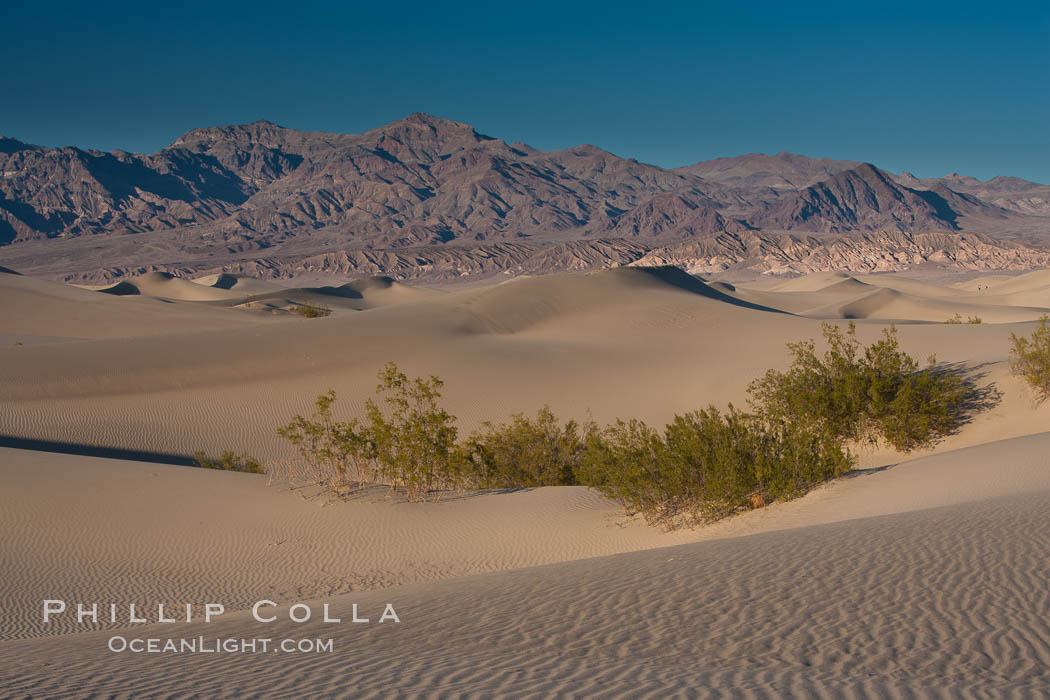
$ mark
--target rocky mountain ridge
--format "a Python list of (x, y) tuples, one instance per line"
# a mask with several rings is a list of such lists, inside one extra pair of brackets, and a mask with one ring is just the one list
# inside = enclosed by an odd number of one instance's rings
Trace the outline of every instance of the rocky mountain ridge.
[[(743, 266), (759, 270), (812, 265), (830, 245), (854, 251), (848, 270), (904, 259), (959, 266), (979, 249), (1006, 265), (1034, 264), (1050, 241), (1050, 188), (1011, 177), (982, 181), (954, 175), (932, 181), (887, 173), (870, 164), (782, 154), (724, 158), (670, 170), (619, 157), (590, 145), (548, 152), (482, 135), (468, 125), (419, 113), (362, 134), (333, 134), (287, 129), (268, 122), (191, 130), (154, 155), (44, 147), (0, 137), (0, 260), (11, 267), (79, 281), (106, 282), (122, 271), (146, 269), (228, 271), (257, 268), (279, 278), (344, 257), (355, 270), (415, 277), (502, 274), (613, 265), (677, 255), (669, 250), (695, 250), (694, 268), (705, 255), (725, 269)], [(916, 243), (923, 234), (942, 234), (937, 252)], [(410, 273), (403, 260), (429, 250)], [(777, 241), (790, 241), (791, 255), (776, 254)]]

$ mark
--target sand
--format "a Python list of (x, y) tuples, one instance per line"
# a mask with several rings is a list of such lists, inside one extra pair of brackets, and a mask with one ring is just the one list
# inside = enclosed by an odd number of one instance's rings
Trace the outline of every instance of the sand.
[[(820, 323), (854, 317), (865, 342), (896, 320), (904, 348), (919, 357), (934, 353), (1002, 392), (1000, 402), (932, 450), (910, 455), (867, 451), (858, 470), (805, 496), (692, 530), (667, 532), (647, 526), (585, 487), (451, 495), (437, 503), (409, 504), (379, 486), (339, 504), (275, 478), (153, 463), (0, 447), (0, 602), (0, 696), (39, 697), (421, 695), (470, 696), (734, 694), (744, 696), (1038, 695), (1050, 684), (1050, 519), (1050, 409), (1008, 372), (1009, 334), (1029, 333), (1046, 307), (1047, 275), (995, 276), (977, 285), (938, 285), (900, 275), (813, 274), (767, 290), (702, 281), (678, 271), (623, 268), (599, 273), (515, 279), (496, 286), (435, 293), (376, 278), (333, 288), (280, 288), (251, 278), (155, 279), (136, 295), (116, 296), (13, 275), (0, 275), (0, 373), (0, 432), (10, 444), (38, 441), (166, 454), (175, 461), (200, 448), (246, 450), (268, 461), (277, 476), (294, 463), (273, 429), (327, 388), (337, 388), (344, 416), (360, 410), (382, 363), (393, 358), (409, 373), (436, 373), (446, 381), (446, 398), (462, 429), (548, 404), (562, 417), (640, 417), (655, 423), (708, 403), (744, 403), (746, 383), (769, 367), (786, 366), (785, 343), (820, 334)], [(212, 623), (79, 624), (69, 616), (43, 626), (40, 609), (44, 598), (91, 602), (224, 602), (228, 611)], [(183, 654), (112, 653), (110, 637), (191, 637), (210, 636), (333, 639), (333, 653)], [(377, 624), (256, 622), (247, 609), (262, 597), (286, 606), (301, 601), (349, 619), (353, 603), (377, 617), (388, 602), (402, 621)], [(333, 300), (331, 317), (305, 320), (284, 308), (296, 298)], [(982, 316), (981, 325), (942, 324), (948, 312)], [(245, 308), (268, 295), (275, 307)]]

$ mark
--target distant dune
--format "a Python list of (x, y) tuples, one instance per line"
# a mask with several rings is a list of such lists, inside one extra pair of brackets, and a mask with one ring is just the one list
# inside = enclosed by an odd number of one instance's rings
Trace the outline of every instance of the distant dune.
[[(567, 417), (607, 419), (631, 415), (658, 422), (708, 403), (744, 402), (747, 381), (787, 361), (784, 343), (819, 335), (821, 320), (857, 318), (862, 338), (876, 338), (885, 320), (934, 322), (900, 328), (905, 347), (921, 359), (934, 352), (943, 361), (984, 363), (1003, 376), (1009, 333), (1044, 314), (1045, 308), (989, 305), (983, 296), (944, 286), (945, 294), (924, 297), (870, 284), (891, 276), (868, 277), (869, 283), (839, 274), (791, 280), (784, 291), (762, 291), (734, 285), (713, 286), (674, 268), (647, 269), (630, 267), (589, 274), (522, 278), (498, 285), (449, 293), (404, 286), (386, 278), (371, 278), (329, 288), (287, 289), (243, 298), (198, 302), (161, 300), (143, 296), (116, 297), (25, 277), (3, 276), (0, 281), (13, 303), (2, 307), (9, 342), (42, 343), (30, 354), (15, 346), (0, 350), (13, 358), (0, 364), (0, 432), (28, 439), (67, 441), (186, 455), (198, 450), (250, 449), (260, 457), (286, 460), (292, 455), (273, 433), (274, 427), (310, 405), (314, 397), (331, 388), (339, 391), (341, 411), (356, 411), (373, 390), (376, 370), (392, 359), (414, 374), (437, 374), (446, 381), (449, 404), (466, 426), (548, 404)], [(300, 303), (325, 304), (337, 312), (331, 318), (307, 319), (286, 312)], [(80, 338), (114, 338), (89, 344), (43, 343), (55, 327)], [(214, 289), (194, 282), (159, 277), (149, 290)], [(981, 316), (984, 326), (961, 329), (942, 323), (954, 314)], [(648, 388), (641, 393), (623, 391), (623, 382)], [(122, 418), (129, 410), (137, 417), (133, 426)]]
[(226, 329), (259, 324), (270, 320), (262, 315), (231, 312), (199, 304), (167, 303), (161, 300), (137, 295), (120, 297), (27, 276), (0, 274), (0, 333), (18, 340), (16, 336), (30, 336), (95, 339)]
[[(781, 292), (810, 292), (826, 290), (832, 287), (840, 289), (859, 290), (860, 288), (857, 280), (852, 276), (843, 272), (816, 272), (789, 280), (774, 287), (772, 291)], [(839, 286), (845, 283), (844, 287)]]
[[(1009, 334), (1029, 334), (1050, 303), (1036, 303), (1050, 286), (1047, 271), (960, 284), (896, 275), (813, 274), (765, 287), (703, 280), (676, 267), (624, 267), (585, 274), (525, 276), (490, 285), (441, 292), (372, 276), (325, 287), (293, 287), (227, 273), (192, 280), (155, 272), (122, 280), (126, 294), (104, 293), (26, 276), (0, 273), (0, 601), (0, 696), (39, 697), (134, 695), (231, 697), (249, 687), (260, 696), (345, 695), (600, 696), (627, 682), (640, 696), (665, 697), (697, 690), (760, 696), (1038, 696), (1050, 683), (1050, 607), (1044, 591), (1050, 562), (1050, 402), (1041, 403), (1008, 369)], [(298, 462), (274, 429), (335, 388), (337, 418), (360, 415), (382, 365), (391, 359), (410, 375), (437, 375), (461, 430), (547, 405), (560, 417), (602, 422), (635, 417), (657, 424), (709, 404), (746, 406), (748, 381), (788, 363), (787, 343), (820, 336), (822, 322), (844, 325), (849, 318), (866, 344), (895, 321), (903, 348), (921, 361), (933, 353), (984, 387), (995, 383), (1002, 400), (932, 449), (905, 455), (878, 448), (861, 450), (858, 470), (793, 501), (774, 504), (697, 529), (666, 532), (646, 525), (586, 487), (564, 487), (458, 494), (416, 505), (375, 486), (345, 502), (330, 503), (309, 486), (293, 489), (285, 478)], [(246, 609), (263, 597), (281, 605), (265, 637), (333, 638), (333, 654), (157, 655), (110, 653), (109, 636), (257, 637), (262, 633)], [(44, 627), (40, 601), (54, 596), (71, 601), (224, 602), (228, 612), (213, 623), (77, 625), (71, 616)], [(183, 461), (196, 450), (247, 452), (267, 462), (270, 477), (10, 447), (37, 442), (63, 450), (140, 451)], [(366, 616), (392, 602), (402, 623), (291, 624), (286, 606), (301, 601), (349, 620), (355, 602)], [(304, 318), (291, 311), (306, 303), (332, 308), (328, 317)], [(945, 324), (953, 314), (982, 317), (982, 324)]]
[(198, 284), (218, 289), (227, 290), (245, 295), (263, 294), (282, 291), (285, 287), (276, 283), (258, 279), (244, 275), (237, 275), (226, 273), (218, 273), (197, 278), (192, 281)]
[(162, 272), (151, 272), (119, 283), (111, 287), (99, 289), (100, 292), (121, 296), (128, 295), (140, 295), (185, 301), (212, 301), (239, 298), (243, 295), (220, 288), (202, 285)]

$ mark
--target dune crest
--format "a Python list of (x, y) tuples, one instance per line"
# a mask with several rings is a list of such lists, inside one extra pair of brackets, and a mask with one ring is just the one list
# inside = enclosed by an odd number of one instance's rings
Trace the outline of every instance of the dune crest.
[(207, 287), (165, 272), (154, 271), (122, 281), (110, 287), (99, 289), (99, 292), (120, 296), (131, 295), (139, 295), (184, 301), (215, 301), (239, 298), (239, 294), (216, 287)]
[(229, 273), (218, 273), (192, 279), (192, 281), (200, 285), (231, 291), (245, 295), (262, 294), (281, 291), (286, 288), (279, 284), (244, 275), (237, 275)]

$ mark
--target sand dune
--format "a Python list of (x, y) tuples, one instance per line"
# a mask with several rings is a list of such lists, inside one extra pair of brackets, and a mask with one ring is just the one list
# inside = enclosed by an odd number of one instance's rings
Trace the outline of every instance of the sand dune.
[[(1024, 274), (1015, 276), (1000, 276), (979, 278), (980, 286), (995, 294), (1031, 291), (1050, 287), (1050, 270), (1035, 270)], [(979, 280), (973, 280), (965, 287), (972, 290), (974, 282)]]
[(366, 310), (396, 304), (422, 300), (441, 294), (432, 290), (404, 285), (384, 276), (374, 276), (351, 281), (337, 286), (289, 288), (263, 293), (254, 294), (249, 298), (241, 299), (242, 303), (284, 309), (292, 309), (301, 304), (323, 305), (333, 309), (356, 310)]
[(339, 287), (289, 288), (253, 278), (218, 275), (191, 281), (158, 272), (135, 277), (104, 288), (88, 288), (26, 277), (11, 271), (0, 276), (0, 342), (8, 346), (18, 343), (25, 345), (84, 339), (119, 338), (237, 328), (268, 323), (303, 304), (325, 305), (335, 310), (362, 310), (427, 298), (441, 293), (401, 285), (388, 278), (368, 278), (352, 281)]
[[(260, 326), (103, 342), (72, 351), (46, 346), (14, 363), (0, 363), (0, 398), (9, 408), (0, 417), (0, 432), (29, 438), (89, 443), (188, 454), (195, 450), (250, 449), (261, 457), (283, 459), (291, 454), (274, 436), (274, 428), (309, 406), (315, 396), (332, 387), (340, 393), (345, 411), (358, 410), (374, 388), (376, 370), (391, 359), (413, 374), (436, 373), (446, 381), (448, 404), (466, 427), (485, 419), (499, 419), (517, 411), (533, 411), (548, 402), (560, 414), (584, 419), (589, 409), (599, 421), (634, 415), (659, 421), (708, 402), (741, 401), (745, 380), (786, 357), (781, 341), (763, 342), (761, 338), (794, 339), (820, 331), (814, 321), (758, 309), (728, 297), (687, 276), (672, 281), (638, 270), (618, 270), (586, 276), (560, 276), (522, 280), (486, 289), (444, 294), (358, 313), (311, 320), (296, 318)], [(627, 378), (649, 388), (643, 395), (625, 391), (615, 377)]]
[(263, 294), (282, 291), (286, 287), (277, 283), (242, 275), (236, 275), (228, 273), (217, 273), (193, 279), (194, 283), (218, 289), (227, 290), (248, 296), (258, 294)]
[(919, 321), (942, 322), (957, 315), (964, 318), (977, 317), (988, 323), (1011, 323), (1038, 319), (1048, 309), (1031, 307), (981, 304), (938, 298), (925, 298), (888, 288), (878, 288), (844, 303), (837, 302), (811, 310), (806, 315), (819, 318), (914, 320)]
[[(1050, 603), (1043, 576), (1050, 561), (1050, 528), (1044, 514), (1050, 498), (1050, 433), (897, 465), (891, 469), (836, 482), (801, 500), (727, 521), (719, 531), (696, 531), (705, 542), (653, 549), (683, 536), (620, 529), (608, 520), (608, 506), (579, 489), (544, 489), (421, 506), (345, 502), (326, 511), (260, 485), (258, 477), (104, 461), (89, 466), (120, 478), (108, 492), (84, 478), (82, 466), (26, 453), (7, 454), (3, 474), (30, 492), (23, 507), (4, 511), (5, 554), (15, 552), (3, 599), (14, 602), (18, 624), (5, 628), (17, 638), (64, 631), (33, 625), (43, 590), (73, 599), (119, 597), (191, 599), (223, 589), (226, 600), (251, 600), (261, 592), (283, 601), (329, 601), (334, 615), (349, 620), (351, 602), (375, 615), (391, 602), (402, 622), (368, 625), (277, 622), (263, 626), (235, 608), (213, 623), (111, 627), (109, 631), (0, 641), (0, 688), (51, 696), (144, 693), (226, 695), (246, 687), (272, 698), (319, 694), (598, 694), (628, 682), (632, 690), (661, 696), (694, 688), (767, 694), (1036, 693), (1050, 681)], [(105, 646), (115, 632), (127, 637), (249, 637), (334, 639), (332, 654), (156, 655), (112, 654)], [(282, 589), (283, 575), (301, 568), (310, 561), (313, 580), (328, 581), (326, 590)], [(73, 478), (74, 488), (58, 503), (42, 484), (52, 478)], [(464, 573), (535, 565), (536, 554), (561, 563), (458, 579)], [(403, 577), (392, 589), (367, 590), (392, 583), (370, 567), (378, 560)], [(174, 533), (168, 547), (147, 551), (154, 527)], [(596, 559), (584, 558), (611, 546), (648, 549)], [(409, 547), (419, 536), (425, 571), (415, 568)], [(211, 499), (240, 502), (239, 514), (226, 514)], [(581, 548), (565, 536), (567, 530), (593, 542)], [(47, 662), (60, 656), (67, 670), (56, 675)], [(386, 544), (397, 527), (398, 553), (392, 557)], [(76, 527), (76, 547), (58, 547), (50, 541), (66, 542)], [(112, 533), (136, 533), (115, 548)], [(31, 553), (48, 553), (60, 558), (37, 562)], [(419, 572), (431, 582), (403, 583)], [(18, 527), (30, 517), (37, 527)]]
[(122, 281), (110, 287), (102, 288), (97, 291), (118, 296), (139, 295), (184, 301), (215, 301), (241, 298), (242, 294), (221, 288), (201, 285), (168, 273), (156, 271)]
[(21, 494), (17, 502), (6, 503), (0, 518), (0, 567), (5, 572), (0, 587), (6, 613), (0, 639), (74, 632), (71, 619), (44, 629), (37, 607), (55, 586), (69, 598), (167, 601), (200, 600), (221, 591), (228, 608), (245, 609), (262, 594), (281, 600), (305, 599), (388, 587), (414, 581), (448, 578), (642, 549), (696, 539), (690, 532), (666, 535), (641, 523), (617, 524), (623, 517), (616, 507), (586, 488), (540, 489), (446, 498), (443, 502), (416, 504), (391, 502), (388, 488), (380, 486), (348, 503), (327, 504), (325, 498), (304, 498), (281, 484), (267, 487), (267, 477), (182, 467), (0, 448), (0, 477), (7, 488)]
[(1010, 305), (1050, 306), (1050, 270), (1038, 270), (1018, 276), (983, 284), (977, 294), (983, 299), (987, 299), (986, 303), (992, 303)]
[(112, 286), (91, 289), (115, 296), (143, 296), (187, 302), (209, 302), (213, 304), (279, 312), (292, 311), (303, 304), (324, 305), (335, 310), (361, 310), (426, 298), (436, 293), (431, 290), (409, 287), (399, 283), (388, 277), (369, 277), (351, 281), (339, 286), (309, 287), (288, 287), (272, 282), (241, 275), (219, 273), (192, 280), (183, 279), (164, 272), (152, 272), (124, 280)]
[[(533, 411), (547, 403), (561, 416), (606, 421), (633, 415), (655, 423), (707, 404), (746, 403), (745, 384), (771, 367), (783, 366), (789, 360), (783, 344), (820, 334), (819, 320), (766, 310), (759, 304), (743, 302), (688, 276), (622, 268), (601, 273), (521, 279), (493, 287), (441, 294), (323, 319), (285, 317), (274, 322), (214, 330), (97, 341), (88, 346), (44, 345), (0, 362), (0, 435), (184, 454), (196, 451), (247, 450), (262, 458), (283, 462), (293, 456), (273, 431), (297, 412), (308, 411), (314, 397), (332, 387), (340, 393), (339, 411), (356, 412), (373, 391), (377, 369), (391, 359), (413, 374), (437, 374), (446, 381), (446, 402), (465, 430), (485, 419), (501, 420), (515, 411)], [(1003, 379), (1010, 331), (1029, 333), (1031, 325), (957, 327), (935, 324), (901, 327), (904, 347), (921, 359), (935, 352), (943, 362), (962, 362)], [(1024, 401), (1015, 417), (981, 418), (1001, 426), (1003, 437), (1018, 434), (1046, 414)], [(883, 323), (861, 323), (861, 339), (877, 338)], [(209, 309), (214, 313), (242, 313), (234, 309)], [(129, 301), (96, 295), (107, 301)]]
[[(446, 405), (464, 428), (549, 404), (563, 418), (639, 417), (655, 424), (705, 404), (745, 403), (747, 381), (788, 361), (785, 343), (819, 335), (821, 321), (857, 317), (859, 338), (868, 343), (896, 318), (903, 348), (920, 359), (932, 353), (1002, 391), (1001, 402), (933, 449), (907, 457), (882, 451), (863, 452), (860, 470), (792, 502), (774, 504), (704, 528), (667, 533), (643, 525), (585, 487), (457, 495), (426, 505), (397, 502), (382, 486), (335, 505), (259, 475), (0, 448), (0, 601), (0, 695), (42, 697), (223, 696), (408, 696), (687, 695), (698, 689), (763, 697), (802, 696), (1038, 695), (1050, 684), (1050, 602), (1044, 579), (1050, 564), (1050, 403), (1041, 404), (1008, 369), (1009, 334), (1030, 333), (1042, 308), (1008, 303), (1042, 291), (1042, 276), (1011, 278), (977, 291), (898, 276), (811, 275), (768, 289), (700, 280), (675, 269), (622, 268), (591, 274), (520, 278), (489, 287), (435, 293), (376, 277), (332, 287), (272, 289), (249, 278), (149, 279), (137, 295), (116, 296), (13, 275), (0, 275), (0, 358), (0, 440), (40, 440), (184, 455), (199, 449), (247, 451), (268, 461), (278, 478), (295, 462), (273, 429), (330, 387), (340, 391), (339, 416), (359, 412), (381, 364), (392, 359), (411, 374), (439, 374), (446, 382)], [(44, 628), (40, 601), (54, 597), (75, 601), (223, 602), (230, 611), (213, 623), (76, 625), (70, 616)], [(332, 654), (116, 654), (105, 649), (111, 636), (332, 638)], [(244, 609), (260, 599), (330, 605), (346, 621), (354, 602), (374, 616), (391, 601), (403, 622), (383, 624), (257, 623)], [(307, 320), (285, 311), (303, 302), (328, 304), (337, 314)], [(944, 325), (953, 313), (982, 316), (981, 325)]]
[(271, 320), (265, 315), (213, 308), (204, 305), (172, 303), (146, 297), (116, 297), (58, 283), (18, 275), (0, 274), (0, 333), (20, 342), (32, 343), (32, 337), (74, 339), (122, 338), (147, 335), (254, 326)]
[(989, 287), (1014, 278), (1014, 275), (1000, 274), (1002, 275), (986, 275), (954, 283), (949, 286), (966, 291), (974, 292), (979, 291), (985, 287)]
[(853, 276), (844, 272), (819, 272), (805, 275), (784, 282), (771, 289), (776, 292), (810, 292), (824, 290), (833, 286), (839, 285), (845, 282), (853, 286), (858, 282)]
[(977, 316), (987, 323), (1010, 323), (1037, 319), (1050, 310), (1050, 285), (1042, 286), (1046, 271), (1036, 271), (989, 287), (984, 283), (970, 287), (938, 285), (896, 274), (867, 275), (859, 279), (844, 273), (816, 273), (793, 279), (766, 290), (737, 286), (728, 293), (737, 298), (792, 313), (823, 319), (876, 319), (880, 320), (942, 322), (957, 315), (965, 319)]
[(960, 290), (948, 285), (935, 284), (930, 282), (907, 277), (901, 274), (885, 274), (857, 275), (856, 280), (873, 287), (887, 288), (919, 297), (942, 298), (961, 298)]

